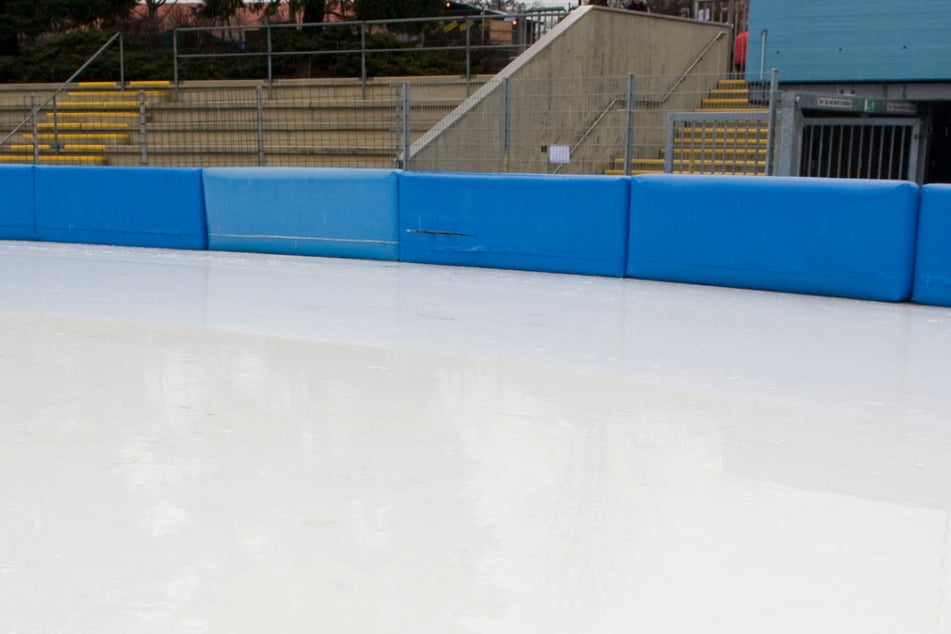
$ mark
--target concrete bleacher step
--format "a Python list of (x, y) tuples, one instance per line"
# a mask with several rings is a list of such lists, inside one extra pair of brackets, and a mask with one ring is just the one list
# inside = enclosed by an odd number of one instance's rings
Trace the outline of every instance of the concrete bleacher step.
[[(766, 152), (765, 147), (761, 148), (755, 147), (751, 148), (745, 147), (719, 148), (675, 147), (672, 154), (676, 158), (722, 158), (727, 159), (742, 158), (747, 159), (752, 158), (765, 157)], [(659, 155), (663, 158), (666, 154), (666, 148), (662, 148)]]
[(93, 130), (97, 131), (104, 130), (126, 130), (133, 126), (131, 122), (124, 121), (108, 122), (99, 121), (99, 122), (74, 121), (62, 122), (53, 122), (46, 121), (37, 123), (37, 128), (41, 130), (53, 129), (66, 130)]
[(731, 113), (746, 112), (767, 113), (768, 109), (762, 107), (757, 105), (723, 107), (715, 105), (706, 106), (696, 109), (695, 112), (708, 112)]
[(739, 107), (743, 108), (748, 107), (751, 105), (747, 97), (710, 97), (702, 100), (701, 105), (702, 108), (706, 108), (729, 109), (733, 107)]
[(86, 98), (73, 101), (63, 101), (57, 104), (58, 109), (77, 110), (87, 110), (93, 112), (97, 112), (101, 110), (118, 110), (133, 109), (137, 111), (139, 107), (139, 101), (100, 100), (100, 99), (93, 100)]
[[(662, 174), (663, 170), (649, 169), (632, 169), (629, 174), (633, 176), (655, 174)], [(612, 168), (604, 170), (604, 175), (615, 176), (621, 176), (625, 175), (624, 170), (616, 168)]]
[(739, 99), (748, 100), (750, 92), (748, 88), (717, 88), (710, 91), (710, 97), (722, 99), (726, 98), (731, 99)]
[[(165, 80), (136, 80), (127, 82), (124, 85), (130, 89), (147, 88), (171, 88), (172, 82)], [(118, 89), (122, 88), (121, 82), (111, 81), (92, 81), (88, 82), (79, 82), (78, 85), (81, 89)]]
[[(738, 176), (742, 175), (749, 176), (762, 176), (763, 172), (745, 171), (698, 171), (687, 169), (673, 169), (671, 174), (697, 174), (723, 176)], [(635, 176), (639, 175), (660, 174), (665, 173), (660, 169), (631, 169), (630, 175)], [(623, 169), (612, 168), (604, 171), (604, 175), (622, 176), (625, 174)]]
[[(104, 156), (94, 155), (65, 155), (47, 154), (38, 156), (39, 164), (75, 165), (106, 165), (106, 160)], [(32, 164), (34, 161), (33, 153), (27, 154), (4, 153), (0, 155), (0, 162), (5, 163), (27, 163)]]
[[(712, 160), (697, 160), (689, 159), (675, 159), (671, 161), (673, 169), (686, 169), (696, 167), (703, 167), (707, 169), (723, 172), (741, 168), (747, 171), (754, 171), (761, 168), (765, 168), (765, 161), (749, 160), (716, 159)], [(663, 169), (665, 161), (661, 158), (658, 159), (632, 159), (632, 169)], [(622, 158), (620, 164), (623, 169), (624, 162)]]
[[(66, 143), (59, 146), (60, 150), (67, 153), (74, 152), (82, 152), (86, 153), (95, 152), (104, 152), (106, 149), (106, 144), (94, 144), (82, 143), (76, 144)], [(33, 146), (29, 144), (13, 144), (9, 146), (11, 152), (33, 152)], [(53, 144), (37, 144), (38, 151), (47, 152), (56, 149)]]
[[(78, 141), (90, 143), (94, 141), (107, 141), (116, 142), (128, 140), (130, 135), (127, 133), (100, 133), (90, 132), (68, 133), (58, 133), (49, 132), (45, 133), (38, 133), (36, 136), (37, 141)], [(22, 136), (23, 140), (32, 142), (34, 138), (32, 133), (27, 133)]]
[[(110, 104), (114, 100), (128, 100), (138, 97), (139, 91), (117, 90), (80, 90), (67, 92), (68, 97), (79, 99), (92, 99), (109, 100)], [(154, 90), (142, 91), (146, 97), (162, 97), (166, 95), (166, 92)]]
[(675, 145), (681, 142), (694, 144), (713, 139), (719, 142), (726, 141), (751, 144), (760, 143), (765, 143), (768, 137), (768, 128), (716, 126), (703, 126), (705, 127), (681, 128), (676, 131), (674, 141)]
[(104, 110), (100, 111), (94, 110), (82, 110), (78, 111), (58, 112), (57, 113), (49, 112), (45, 113), (46, 120), (65, 118), (74, 120), (79, 119), (87, 121), (93, 121), (113, 119), (138, 119), (139, 115), (138, 110), (134, 111), (118, 111)]
[[(742, 163), (749, 166), (762, 164), (765, 159), (765, 150), (743, 150), (737, 151), (730, 149), (674, 149), (674, 165), (700, 163), (725, 163), (733, 165)], [(636, 164), (644, 166), (663, 166), (665, 153), (663, 148), (659, 154), (659, 158), (653, 159), (632, 159), (632, 165)], [(624, 159), (619, 157), (614, 159), (613, 168), (624, 168)]]

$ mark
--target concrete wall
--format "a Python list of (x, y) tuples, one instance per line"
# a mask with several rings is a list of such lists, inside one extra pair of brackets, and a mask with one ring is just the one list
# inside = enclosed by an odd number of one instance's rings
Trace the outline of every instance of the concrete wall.
[(798, 0), (794, 2), (781, 2), (770, 0), (751, 0), (750, 7), (747, 76), (754, 79), (759, 77), (762, 31), (767, 30), (765, 69), (778, 68), (781, 82), (859, 82), (951, 80), (951, 69), (947, 62), (951, 55), (951, 14), (947, 0), (867, 0), (859, 4), (853, 0)]
[[(552, 144), (575, 145), (600, 111), (612, 110), (578, 148), (573, 148), (574, 164), (585, 164), (595, 152), (603, 153), (607, 147), (623, 154), (627, 74), (635, 73), (637, 110), (635, 124), (637, 143), (654, 151), (663, 144), (663, 125), (668, 110), (696, 108), (704, 95), (728, 69), (730, 45), (728, 26), (591, 6), (579, 8), (490, 82), (457, 108), (412, 146), (410, 164), (413, 169), (465, 171), (546, 171), (538, 169), (540, 147)], [(719, 33), (723, 34), (666, 101), (656, 103)], [(507, 162), (503, 146), (504, 80), (509, 82), (510, 140)]]

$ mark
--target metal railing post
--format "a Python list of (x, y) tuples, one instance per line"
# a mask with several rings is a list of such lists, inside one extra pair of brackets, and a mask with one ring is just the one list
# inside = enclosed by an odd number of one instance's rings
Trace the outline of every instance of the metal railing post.
[(57, 99), (55, 95), (52, 101), (53, 113), (53, 149), (55, 154), (60, 154), (60, 148), (58, 132), (58, 110)]
[(402, 110), (401, 115), (402, 139), (402, 169), (409, 172), (410, 166), (411, 134), (410, 125), (410, 107), (411, 103), (410, 98), (410, 85), (407, 81), (402, 84), (401, 97), (401, 106)]
[(361, 76), (362, 98), (366, 100), (367, 63), (366, 65), (367, 58), (366, 41), (366, 22), (360, 22), (361, 44)]
[(173, 50), (173, 84), (177, 93), (179, 85), (178, 51), (178, 29), (173, 30), (172, 46)]
[(259, 84), (256, 88), (257, 125), (257, 142), (258, 166), (266, 166), (266, 159), (264, 139), (263, 104), (263, 93), (262, 88)]
[(769, 113), (768, 118), (766, 147), (765, 166), (765, 171), (766, 175), (772, 175), (773, 159), (773, 154), (774, 150), (773, 146), (775, 133), (776, 105), (776, 101), (778, 85), (778, 69), (774, 68), (771, 71), (770, 90), (768, 104)]
[(511, 121), (510, 102), (511, 98), (510, 91), (510, 78), (507, 77), (503, 79), (503, 145), (502, 168), (502, 172), (509, 172), (510, 130)]
[(517, 22), (516, 27), (518, 41), (520, 49), (519, 52), (522, 53), (528, 48), (526, 25), (527, 25), (527, 20), (525, 14), (518, 14), (516, 17)]
[(33, 163), (35, 164), (39, 163), (38, 131), (37, 119), (36, 94), (31, 94), (30, 100), (32, 117), (32, 132), (33, 154)]
[(664, 162), (663, 173), (668, 174), (673, 173), (673, 165), (675, 129), (675, 121), (674, 119), (675, 113), (668, 113), (667, 118), (664, 158)]
[(466, 92), (467, 98), (470, 94), (471, 72), (471, 21), (467, 20), (466, 23), (465, 48), (466, 78)]
[(148, 166), (147, 131), (146, 96), (144, 90), (140, 90), (138, 93), (139, 117), (140, 160), (140, 164), (144, 166)]
[(272, 54), (273, 50), (272, 43), (272, 39), (271, 24), (266, 24), (267, 46), (267, 69), (268, 95), (269, 99), (272, 98), (273, 80), (273, 59)]
[(766, 28), (761, 31), (761, 41), (760, 60), (759, 77), (760, 81), (764, 81), (766, 47), (768, 31)]
[(635, 75), (632, 73), (628, 75), (627, 90), (626, 115), (627, 115), (624, 160), (624, 176), (630, 176), (631, 172), (631, 164), (633, 157), (634, 104), (635, 84)]
[(125, 75), (124, 52), (124, 41), (122, 35), (120, 31), (119, 40), (120, 71), (120, 77), (119, 86), (120, 90), (125, 90)]

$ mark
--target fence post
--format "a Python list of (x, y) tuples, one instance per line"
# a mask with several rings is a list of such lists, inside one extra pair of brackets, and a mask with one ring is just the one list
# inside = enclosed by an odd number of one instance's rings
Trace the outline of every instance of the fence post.
[(54, 153), (58, 155), (60, 152), (60, 148), (58, 132), (58, 109), (57, 98), (55, 95), (52, 100), (53, 114), (53, 147)]
[(510, 91), (510, 77), (503, 78), (503, 145), (502, 168), (502, 172), (509, 172), (510, 130), (511, 121), (510, 102), (511, 98)]
[(139, 90), (138, 94), (139, 114), (140, 159), (140, 164), (144, 166), (148, 166), (147, 131), (146, 98), (144, 90)]
[(466, 70), (466, 93), (467, 97), (470, 96), (471, 72), (471, 51), (470, 47), (471, 43), (471, 31), (472, 21), (466, 20), (465, 50)]
[(122, 35), (120, 31), (119, 38), (119, 45), (120, 67), (120, 79), (119, 86), (120, 90), (125, 90), (125, 77), (124, 54), (124, 41)]
[(32, 117), (32, 132), (33, 154), (33, 163), (36, 164), (39, 162), (38, 131), (37, 119), (36, 98), (36, 94), (31, 94), (30, 101)]
[(360, 22), (361, 42), (361, 76), (362, 98), (366, 100), (366, 86), (367, 76), (366, 53), (366, 22)]
[(259, 84), (256, 88), (257, 125), (257, 138), (258, 166), (266, 166), (266, 158), (264, 140), (263, 109), (263, 99), (262, 88)]
[(267, 44), (267, 66), (268, 88), (268, 95), (269, 99), (272, 98), (273, 78), (272, 46), (272, 39), (271, 26), (268, 22), (266, 26)]
[(411, 148), (410, 109), (410, 85), (407, 81), (402, 84), (401, 99), (401, 117), (402, 139), (402, 168), (405, 172), (410, 170), (410, 152)]
[(765, 58), (768, 30), (764, 28), (761, 32), (761, 41), (760, 60), (759, 77), (760, 81), (764, 81), (765, 63)]
[(519, 48), (519, 53), (523, 53), (528, 47), (526, 28), (527, 22), (527, 17), (523, 14), (516, 14), (516, 29)]
[(177, 93), (179, 85), (178, 53), (177, 29), (173, 31), (172, 45), (173, 43), (173, 84)]
[(672, 112), (667, 114), (666, 138), (665, 142), (664, 159), (664, 164), (663, 173), (668, 174), (673, 172), (674, 141), (675, 135), (674, 127), (675, 125), (675, 113)]
[(787, 94), (780, 93), (776, 95), (778, 105), (776, 123), (776, 135), (778, 140), (773, 165), (774, 175), (785, 176), (798, 176), (799, 168), (801, 161), (801, 153), (802, 117), (794, 99)]
[(776, 110), (776, 101), (778, 85), (778, 69), (772, 68), (771, 73), (768, 107), (768, 119), (766, 149), (765, 164), (765, 171), (766, 175), (772, 175), (774, 145)]
[(624, 159), (624, 176), (630, 176), (631, 172), (631, 167), (633, 144), (634, 112), (635, 75), (632, 73), (628, 75), (627, 90), (626, 112), (627, 116), (626, 127), (626, 133)]

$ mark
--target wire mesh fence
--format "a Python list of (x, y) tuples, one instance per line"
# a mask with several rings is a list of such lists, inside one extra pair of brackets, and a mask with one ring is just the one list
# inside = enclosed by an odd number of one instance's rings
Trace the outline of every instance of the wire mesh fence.
[[(626, 76), (587, 78), (492, 80), (475, 97), (428, 131), (410, 148), (408, 164), (410, 169), (580, 174), (632, 174), (662, 172), (738, 173), (749, 171), (745, 157), (749, 154), (759, 173), (765, 173), (769, 121), (767, 91), (751, 89), (745, 82), (714, 75)], [(673, 128), (674, 115), (697, 114), (705, 120), (680, 133), (676, 132), (668, 149), (668, 134)], [(747, 139), (727, 133), (743, 118)], [(705, 143), (698, 147), (693, 141), (702, 137)]]
[[(526, 79), (460, 78), (399, 78), (362, 83), (360, 79), (284, 80), (269, 87), (262, 82), (190, 83), (177, 89), (170, 83), (76, 85), (39, 110), (43, 95), (19, 95), (19, 102), (3, 104), (0, 119), (8, 130), (18, 121), (28, 121), (0, 147), (0, 162), (177, 166), (246, 166), (393, 167), (416, 170), (586, 174), (632, 174), (656, 172), (765, 173), (769, 123), (767, 90), (714, 75), (680, 75)], [(687, 113), (694, 119), (689, 127), (676, 125)], [(743, 135), (735, 133), (738, 118), (746, 122)]]

